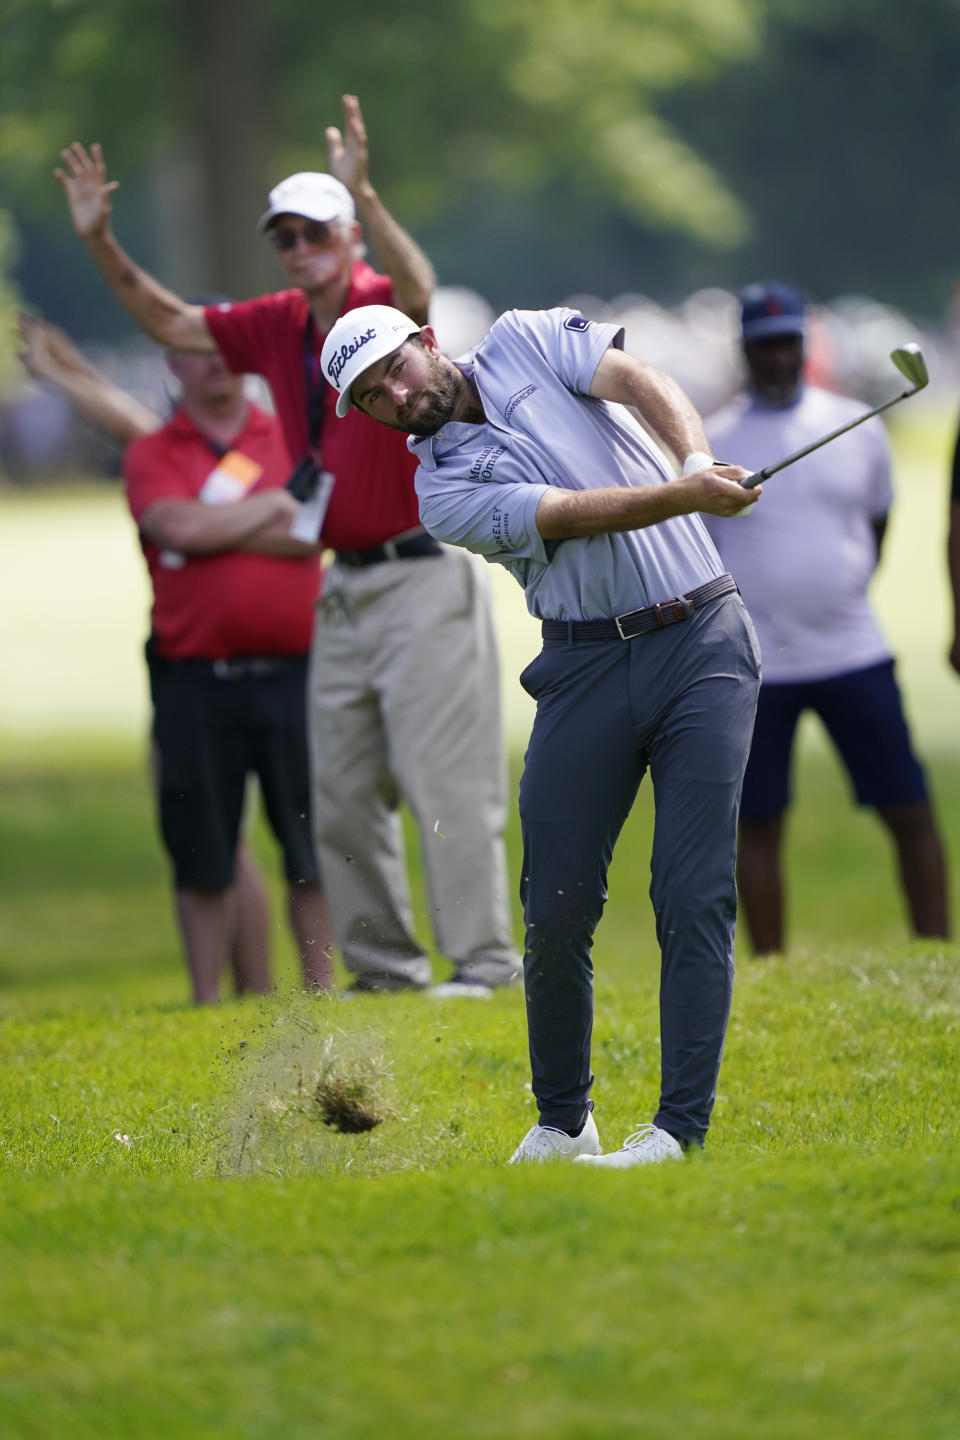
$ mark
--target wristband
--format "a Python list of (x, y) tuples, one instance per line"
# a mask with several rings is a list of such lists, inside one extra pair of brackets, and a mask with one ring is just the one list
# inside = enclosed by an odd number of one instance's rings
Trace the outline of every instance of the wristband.
[(704, 452), (695, 452), (687, 456), (682, 467), (681, 476), (685, 477), (701, 469), (711, 466), (715, 463), (712, 456)]

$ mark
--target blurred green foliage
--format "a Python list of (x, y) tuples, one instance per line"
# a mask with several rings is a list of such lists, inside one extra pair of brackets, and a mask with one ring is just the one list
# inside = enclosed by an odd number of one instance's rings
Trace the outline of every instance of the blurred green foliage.
[(794, 280), (820, 301), (845, 293), (866, 294), (930, 316), (941, 314), (958, 276), (956, 236), (960, 222), (960, 195), (953, 178), (960, 163), (960, 7), (955, 0), (847, 0), (766, 0), (763, 49), (702, 87), (688, 87), (666, 99), (664, 110), (678, 129), (727, 180), (753, 218), (753, 233), (735, 254), (715, 258), (684, 244), (669, 259), (680, 286), (710, 281), (737, 284), (772, 275)]
[(15, 211), (25, 244), (18, 274), (31, 297), (83, 337), (108, 331), (115, 314), (76, 282), (84, 270), (50, 174), (60, 148), (74, 138), (103, 142), (112, 174), (123, 182), (117, 224), (136, 255), (176, 285), (176, 242), (197, 258), (199, 287), (247, 294), (276, 282), (253, 225), (268, 185), (292, 169), (325, 167), (324, 126), (338, 121), (343, 91), (359, 93), (371, 134), (373, 176), (389, 205), (427, 246), (445, 282), (471, 284), (495, 304), (546, 304), (585, 290), (610, 297), (632, 289), (674, 301), (700, 285), (737, 286), (761, 275), (783, 275), (822, 299), (858, 291), (930, 316), (941, 313), (953, 286), (960, 202), (950, 178), (960, 157), (960, 9), (955, 0), (848, 0), (567, 0), (457, 0), (319, 7), (301, 0), (95, 0), (0, 0), (0, 203)]
[[(162, 233), (172, 205), (131, 196), (129, 178), (178, 159), (202, 178), (179, 193), (180, 225), (197, 230), (194, 248), (210, 258), (206, 282), (240, 295), (268, 283), (253, 225), (267, 187), (286, 171), (326, 167), (325, 125), (340, 122), (342, 92), (359, 93), (372, 139), (373, 176), (389, 205), (413, 228), (464, 211), (479, 192), (498, 196), (508, 208), (536, 208), (538, 195), (557, 185), (570, 188), (580, 206), (599, 216), (612, 207), (667, 231), (689, 233), (710, 247), (738, 243), (747, 232), (747, 214), (720, 177), (656, 112), (664, 94), (755, 52), (758, 0), (634, 0), (455, 0), (440, 10), (428, 0), (321, 9), (298, 0), (277, 0), (267, 8), (249, 0), (100, 0), (9, 0), (0, 28), (0, 155), (9, 195), (45, 229), (65, 232), (63, 211), (50, 174), (61, 148), (74, 139), (103, 142), (111, 175), (125, 182), (116, 221), (147, 237), (146, 263), (169, 263), (174, 238)], [(462, 235), (461, 253), (490, 249), (489, 229)], [(160, 229), (161, 255), (149, 251), (150, 231)], [(33, 231), (30, 252), (48, 242)]]
[(336, 121), (343, 90), (360, 93), (376, 141), (379, 168), (412, 222), (443, 207), (457, 190), (488, 179), (519, 189), (561, 176), (616, 195), (629, 211), (713, 241), (732, 242), (744, 234), (744, 215), (723, 184), (653, 112), (655, 101), (667, 91), (753, 52), (756, 42), (756, 0), (672, 0), (591, 0), (455, 0), (440, 11), (428, 0), (410, 0), (402, 9), (383, 0), (325, 11), (296, 0), (276, 0), (269, 8), (243, 0), (205, 0), (203, 7), (181, 0), (21, 0), (7, 5), (2, 31), (0, 74), (7, 97), (0, 119), (0, 158), (24, 188), (47, 187), (51, 159), (71, 138), (101, 138), (118, 164), (133, 165), (195, 123), (202, 109), (195, 92), (215, 84), (214, 70), (230, 62), (234, 107), (209, 119), (231, 131), (256, 90), (270, 128), (270, 170), (317, 164), (324, 124)]
[(0, 395), (4, 392), (9, 383), (19, 375), (19, 369), (15, 357), (15, 320), (19, 294), (9, 278), (16, 258), (16, 235), (11, 215), (0, 209)]

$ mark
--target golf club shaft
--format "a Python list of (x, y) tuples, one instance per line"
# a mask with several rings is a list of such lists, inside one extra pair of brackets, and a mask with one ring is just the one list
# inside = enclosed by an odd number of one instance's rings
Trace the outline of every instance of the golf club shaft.
[(753, 474), (741, 482), (743, 488), (752, 489), (777, 472), (803, 458), (873, 417), (917, 393), (917, 388), (902, 393), (889, 401), (866, 412), (851, 422), (833, 431), (780, 461)]

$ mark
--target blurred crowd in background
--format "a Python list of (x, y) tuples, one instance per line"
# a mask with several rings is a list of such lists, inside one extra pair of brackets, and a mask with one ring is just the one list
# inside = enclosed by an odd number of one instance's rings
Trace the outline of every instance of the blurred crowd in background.
[[(607, 301), (589, 293), (558, 298), (556, 303), (570, 305), (592, 319), (623, 323), (627, 350), (679, 379), (703, 415), (711, 413), (738, 389), (743, 379), (738, 296), (719, 287), (698, 290), (680, 304), (669, 308), (642, 294), (624, 294)], [(898, 309), (865, 297), (847, 296), (812, 308), (807, 370), (811, 381), (875, 405), (892, 396), (903, 383), (888, 360), (890, 349), (909, 340), (920, 341), (931, 375), (929, 391), (921, 403), (950, 404), (960, 389), (960, 320), (951, 312), (939, 328), (922, 327)], [(24, 376), (0, 397), (0, 475), (10, 483), (23, 485), (72, 474), (88, 477), (118, 476), (120, 448), (78, 417), (66, 399), (52, 387)], [(157, 413), (167, 414), (175, 401), (171, 378), (155, 345), (136, 338), (121, 345), (91, 344), (81, 348), (99, 369)], [(497, 313), (481, 295), (464, 287), (442, 287), (435, 293), (431, 314), (443, 350), (456, 357), (482, 338)], [(271, 397), (261, 381), (250, 377), (252, 396), (269, 407)]]

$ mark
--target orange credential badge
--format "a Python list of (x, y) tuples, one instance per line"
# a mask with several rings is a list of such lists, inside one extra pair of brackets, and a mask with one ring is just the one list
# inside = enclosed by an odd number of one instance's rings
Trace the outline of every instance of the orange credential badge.
[(208, 504), (221, 504), (230, 503), (243, 498), (262, 476), (264, 467), (239, 451), (231, 450), (220, 458), (216, 467), (207, 477), (199, 495), (201, 501)]

